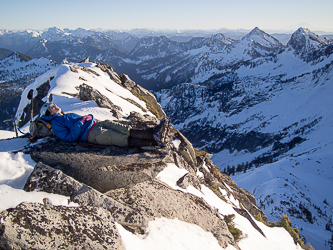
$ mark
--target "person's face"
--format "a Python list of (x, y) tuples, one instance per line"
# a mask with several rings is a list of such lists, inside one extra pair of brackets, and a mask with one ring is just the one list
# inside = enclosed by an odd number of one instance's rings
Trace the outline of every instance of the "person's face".
[(55, 104), (52, 104), (48, 107), (50, 108), (48, 108), (52, 115), (55, 114), (61, 114), (61, 108), (59, 107)]

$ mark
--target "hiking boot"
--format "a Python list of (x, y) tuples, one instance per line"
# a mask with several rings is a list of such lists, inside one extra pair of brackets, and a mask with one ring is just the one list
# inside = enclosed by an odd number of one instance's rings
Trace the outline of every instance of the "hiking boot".
[(166, 139), (169, 123), (169, 119), (167, 118), (161, 120), (159, 125), (157, 125), (154, 129), (154, 137), (157, 142), (165, 143), (165, 137)]

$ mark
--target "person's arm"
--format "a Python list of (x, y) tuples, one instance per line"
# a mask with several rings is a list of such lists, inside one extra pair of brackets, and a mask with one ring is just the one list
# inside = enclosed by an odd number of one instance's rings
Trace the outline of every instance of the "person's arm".
[(69, 142), (73, 142), (78, 140), (80, 136), (81, 132), (81, 127), (82, 129), (83, 124), (81, 121), (77, 120), (77, 122), (73, 124), (70, 128), (67, 128), (64, 123), (58, 120), (53, 120), (52, 123), (52, 128), (55, 135), (57, 137), (61, 140)]

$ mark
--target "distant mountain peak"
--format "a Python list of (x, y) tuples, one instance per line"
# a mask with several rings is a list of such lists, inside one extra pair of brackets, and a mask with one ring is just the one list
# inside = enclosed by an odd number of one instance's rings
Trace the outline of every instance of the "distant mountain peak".
[(312, 60), (312, 53), (313, 51), (318, 49), (329, 44), (328, 40), (324, 38), (319, 37), (318, 35), (310, 31), (309, 29), (300, 27), (297, 31), (293, 33), (287, 45), (288, 49), (294, 50), (295, 54), (300, 55), (301, 58), (307, 60)]
[(265, 32), (261, 30), (257, 27), (256, 27), (248, 34), (251, 35), (262, 35), (264, 32), (265, 34)]
[(307, 28), (306, 28), (301, 27), (297, 29), (294, 33), (295, 34), (310, 35), (318, 36), (316, 34), (312, 32)]
[(49, 27), (47, 31), (49, 32), (56, 33), (60, 33), (65, 32), (61, 29), (56, 27), (51, 27), (50, 29)]
[(258, 43), (266, 47), (281, 47), (282, 45), (277, 39), (272, 36), (261, 30), (257, 27), (255, 27), (251, 32), (244, 37), (243, 37), (241, 41), (249, 41)]
[(305, 28), (300, 28), (292, 34), (289, 44), (292, 45), (295, 41), (304, 43), (301, 45), (305, 46), (307, 44), (305, 43), (310, 43), (315, 44), (319, 46), (324, 45), (328, 45), (328, 43), (325, 39), (320, 37), (316, 34), (310, 31), (309, 29)]
[(221, 33), (217, 33), (219, 34), (214, 35), (210, 38), (210, 42), (212, 42), (212, 43), (216, 42), (224, 44), (229, 44), (233, 43), (233, 40), (227, 37), (223, 34)]

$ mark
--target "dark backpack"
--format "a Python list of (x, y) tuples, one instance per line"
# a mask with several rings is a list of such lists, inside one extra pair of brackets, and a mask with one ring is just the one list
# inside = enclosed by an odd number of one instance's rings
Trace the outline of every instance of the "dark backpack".
[(40, 138), (54, 135), (50, 122), (46, 121), (42, 119), (38, 116), (35, 120), (30, 123), (30, 127), (29, 130), (31, 137), (36, 138)]

